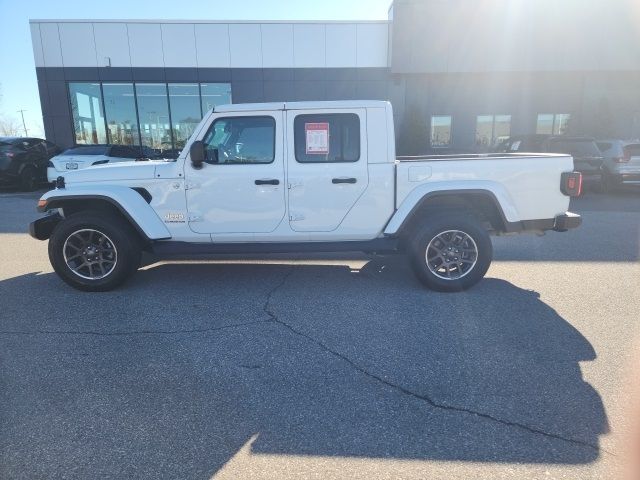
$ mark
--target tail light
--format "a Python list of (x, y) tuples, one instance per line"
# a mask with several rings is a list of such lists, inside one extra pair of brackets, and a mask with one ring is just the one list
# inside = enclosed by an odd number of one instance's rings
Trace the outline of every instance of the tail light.
[(564, 172), (561, 177), (561, 191), (564, 195), (576, 197), (581, 195), (582, 191), (582, 174), (579, 172)]

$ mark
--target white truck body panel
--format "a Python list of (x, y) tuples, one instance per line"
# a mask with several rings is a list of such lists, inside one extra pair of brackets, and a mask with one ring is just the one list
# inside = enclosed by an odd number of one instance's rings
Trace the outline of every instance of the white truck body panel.
[(458, 291), (475, 285), (486, 273), (492, 260), (491, 234), (554, 230), (563, 232), (580, 225), (580, 217), (567, 211), (570, 195), (580, 194), (582, 177), (573, 171), (573, 158), (563, 155), (500, 154), (396, 158), (392, 108), (386, 101), (277, 103), (218, 107), (205, 116), (176, 161), (128, 162), (73, 171), (56, 180), (56, 189), (45, 194), (38, 203), (39, 209), (52, 214), (31, 223), (29, 230), (34, 239), (49, 240), (50, 263), (65, 282), (80, 290), (107, 291), (119, 286), (139, 265), (143, 249), (161, 255), (179, 254), (326, 251), (405, 252), (410, 256), (415, 273), (425, 285), (439, 291)]
[(396, 199), (398, 210), (385, 230), (386, 235), (395, 233), (404, 219), (424, 196), (437, 191), (453, 191), (476, 190), (488, 191), (498, 200), (507, 221), (512, 222), (552, 218), (567, 211), (569, 204), (569, 197), (562, 194), (559, 188), (560, 175), (573, 169), (572, 157), (564, 155), (546, 155), (541, 157), (537, 156), (476, 158), (467, 160), (432, 160), (399, 162), (397, 166), (397, 182)]
[[(291, 102), (221, 106), (206, 114), (176, 161), (122, 162), (65, 173), (65, 188), (49, 192), (41, 198), (47, 200), (71, 196), (108, 196), (123, 207), (151, 240), (170, 239), (174, 241), (203, 243), (308, 242), (363, 241), (396, 234), (404, 221), (426, 196), (438, 192), (488, 191), (497, 201), (506, 221), (515, 223), (527, 220), (552, 219), (568, 210), (569, 197), (560, 192), (560, 175), (573, 170), (572, 157), (564, 155), (520, 155), (516, 157), (419, 158), (408, 161), (396, 159), (392, 108), (388, 102), (372, 101), (347, 102)], [(203, 139), (217, 118), (271, 116), (276, 122), (275, 160), (267, 164), (205, 164), (199, 169), (193, 167), (188, 150), (194, 141)], [(319, 163), (301, 163), (296, 160), (294, 149), (294, 120), (296, 116), (313, 113), (350, 113), (358, 116), (360, 123), (360, 158), (355, 162)], [(152, 198), (149, 204), (132, 188), (146, 189)], [(278, 180), (278, 185), (256, 185), (254, 180)], [(355, 183), (334, 184), (333, 179), (355, 179)]]
[(171, 234), (164, 222), (159, 218), (157, 214), (136, 191), (126, 186), (113, 184), (103, 185), (80, 184), (68, 189), (58, 189), (47, 192), (41, 198), (51, 204), (56, 200), (69, 199), (91, 200), (98, 199), (109, 199), (121, 212), (126, 213), (144, 233), (149, 239), (158, 240), (171, 238)]

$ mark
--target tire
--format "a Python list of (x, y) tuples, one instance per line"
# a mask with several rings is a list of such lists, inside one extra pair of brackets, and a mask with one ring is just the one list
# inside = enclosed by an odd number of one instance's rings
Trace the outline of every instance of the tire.
[(38, 178), (36, 169), (32, 166), (26, 166), (20, 174), (20, 186), (21, 190), (30, 192), (36, 190), (38, 183)]
[[(425, 218), (423, 225), (415, 230), (408, 244), (409, 256), (412, 268), (420, 281), (430, 289), (442, 292), (455, 292), (465, 290), (477, 284), (485, 275), (491, 263), (493, 251), (490, 237), (487, 231), (479, 221), (471, 215), (459, 212), (433, 214)], [(434, 261), (428, 265), (427, 255)]]
[(138, 268), (141, 258), (141, 249), (137, 234), (126, 221), (116, 215), (99, 211), (86, 211), (71, 215), (57, 225), (49, 241), (48, 250), (51, 265), (64, 282), (79, 290), (96, 292), (112, 290), (124, 283)]

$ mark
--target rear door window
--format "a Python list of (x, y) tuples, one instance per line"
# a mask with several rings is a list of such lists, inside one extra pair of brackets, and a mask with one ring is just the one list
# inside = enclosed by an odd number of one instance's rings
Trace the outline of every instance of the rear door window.
[(305, 114), (296, 116), (294, 122), (294, 144), (296, 160), (300, 163), (326, 163), (357, 162), (360, 158), (360, 121), (358, 115), (351, 113), (338, 113), (336, 114)]

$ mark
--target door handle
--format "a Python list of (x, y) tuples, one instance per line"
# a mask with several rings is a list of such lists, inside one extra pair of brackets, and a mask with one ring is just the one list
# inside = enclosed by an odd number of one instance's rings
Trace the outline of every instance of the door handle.
[(280, 183), (281, 182), (277, 179), (259, 179), (254, 182), (257, 185), (279, 185)]
[(357, 179), (355, 178), (333, 178), (332, 181), (333, 184), (353, 184), (357, 183)]

